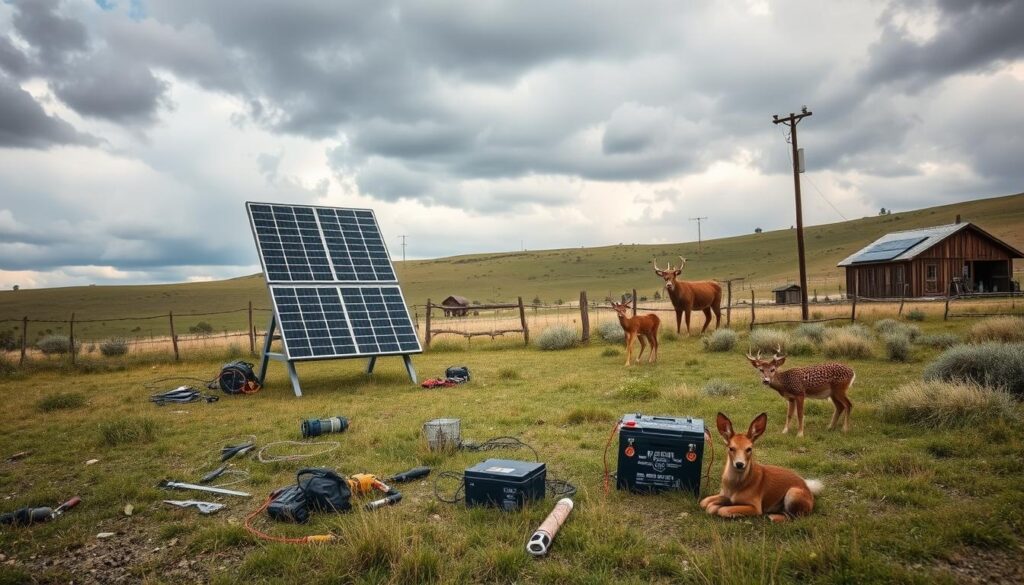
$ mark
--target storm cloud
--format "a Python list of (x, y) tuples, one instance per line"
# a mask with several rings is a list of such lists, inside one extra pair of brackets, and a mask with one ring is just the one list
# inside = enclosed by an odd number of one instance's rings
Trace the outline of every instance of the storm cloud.
[[(411, 257), (626, 241), (671, 242), (693, 239), (687, 216), (711, 208), (704, 235), (711, 237), (789, 226), (790, 170), (788, 135), (770, 119), (806, 105), (815, 113), (798, 127), (812, 185), (805, 203), (809, 224), (860, 216), (880, 208), (928, 205), (1024, 190), (1024, 138), (1024, 4), (1011, 0), (898, 0), (863, 3), (746, 0), (637, 3), (522, 0), (479, 2), (384, 3), (324, 0), (168, 0), (141, 2), (18, 0), (0, 5), (0, 136), (0, 190), (10, 194), (0, 205), (0, 273), (38, 274), (37, 282), (79, 282), (105, 273), (75, 267), (106, 267), (135, 279), (178, 278), (196, 266), (203, 277), (232, 275), (257, 266), (241, 205), (247, 199), (375, 207), (387, 233), (409, 234)], [(438, 226), (460, 222), (460, 238), (433, 238)]]

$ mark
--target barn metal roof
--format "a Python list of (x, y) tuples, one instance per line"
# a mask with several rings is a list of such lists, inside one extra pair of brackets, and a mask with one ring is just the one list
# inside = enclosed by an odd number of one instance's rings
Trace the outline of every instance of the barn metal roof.
[(862, 260), (858, 261), (858, 257), (881, 244), (902, 240), (921, 239), (921, 241), (896, 256), (886, 260), (883, 262), (893, 262), (910, 260), (952, 235), (969, 227), (974, 229), (1021, 257), (1021, 253), (1019, 251), (969, 222), (963, 222), (932, 227), (901, 231), (888, 233), (839, 262), (836, 266), (843, 267), (861, 263), (868, 263), (869, 261)]
[(800, 290), (800, 285), (793, 283), (782, 285), (773, 289), (772, 292), (782, 292), (792, 290)]

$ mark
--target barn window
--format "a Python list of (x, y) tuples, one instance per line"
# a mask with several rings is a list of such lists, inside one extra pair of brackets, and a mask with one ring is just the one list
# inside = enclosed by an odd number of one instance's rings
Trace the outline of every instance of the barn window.
[(927, 264), (926, 267), (926, 281), (937, 281), (937, 264)]

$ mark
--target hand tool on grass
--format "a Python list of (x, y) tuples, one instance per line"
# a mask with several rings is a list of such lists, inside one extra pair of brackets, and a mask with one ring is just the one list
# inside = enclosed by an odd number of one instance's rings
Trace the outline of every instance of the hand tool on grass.
[(224, 508), (224, 504), (200, 501), (192, 500), (163, 500), (163, 503), (185, 508), (190, 507), (196, 507), (200, 513), (205, 515), (212, 514)]
[(46, 522), (55, 519), (81, 502), (81, 498), (76, 496), (62, 504), (55, 509), (48, 507), (41, 507), (33, 508), (27, 507), (8, 513), (0, 515), (0, 524), (21, 525), (29, 525), (37, 523)]
[(244, 492), (209, 486), (193, 484), (168, 480), (164, 480), (159, 483), (157, 487), (172, 489), (179, 489), (200, 491), (217, 494), (245, 497), (250, 497), (251, 494)]

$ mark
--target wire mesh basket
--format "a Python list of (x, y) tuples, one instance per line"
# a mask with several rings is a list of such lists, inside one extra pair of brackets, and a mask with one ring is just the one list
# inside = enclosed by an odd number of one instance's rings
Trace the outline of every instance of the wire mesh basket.
[(453, 418), (442, 418), (428, 421), (423, 426), (423, 435), (427, 442), (430, 451), (439, 451), (452, 449), (456, 449), (461, 443), (461, 419)]

